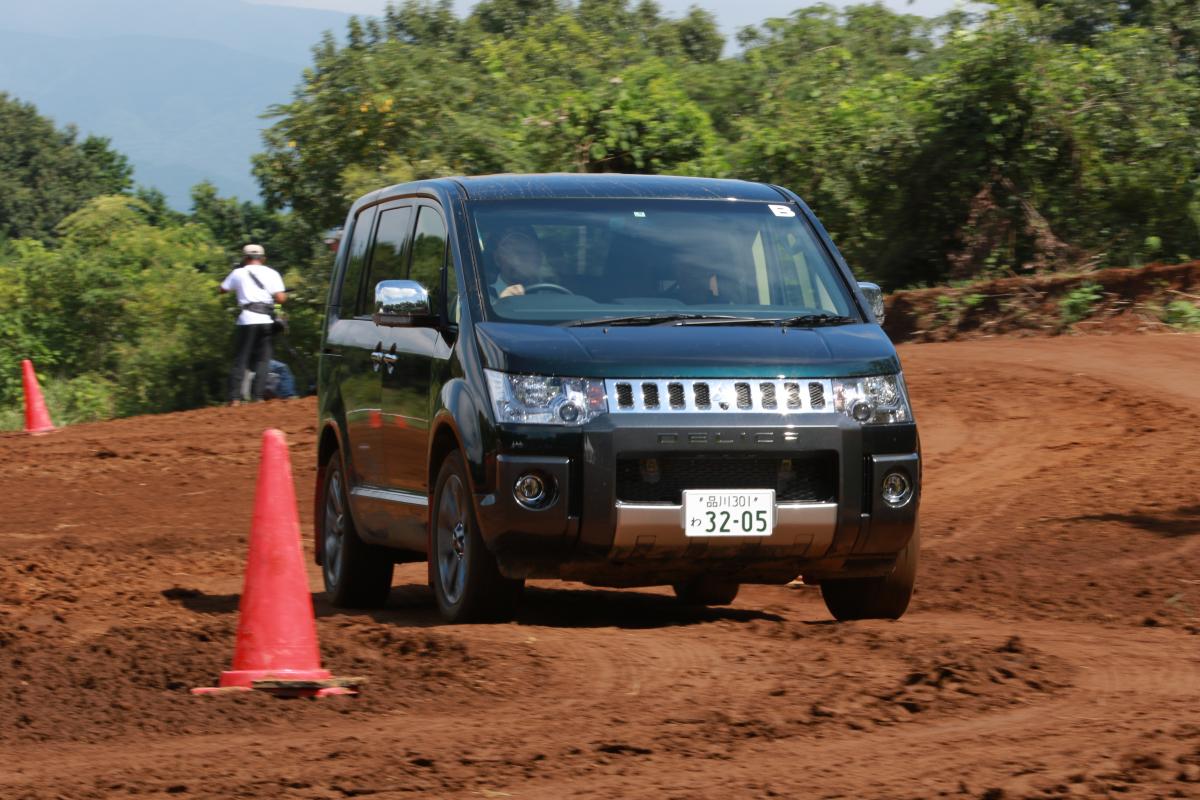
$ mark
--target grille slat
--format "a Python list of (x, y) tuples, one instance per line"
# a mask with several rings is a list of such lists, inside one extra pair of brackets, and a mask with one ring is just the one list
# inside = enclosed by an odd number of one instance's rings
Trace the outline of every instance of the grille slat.
[(644, 382), (642, 386), (643, 403), (646, 408), (651, 409), (656, 409), (659, 405), (659, 393), (657, 384), (648, 382)]
[(837, 455), (828, 451), (818, 451), (791, 458), (703, 454), (654, 458), (652, 466), (649, 460), (633, 458), (619, 458), (617, 466), (616, 499), (625, 502), (673, 504), (682, 504), (682, 491), (686, 489), (775, 489), (778, 503), (800, 503), (835, 502), (836, 495)]
[(775, 391), (775, 386), (773, 383), (763, 382), (759, 386), (762, 407), (767, 410), (773, 410), (777, 407)]
[(632, 388), (629, 383), (616, 383), (616, 393), (618, 401), (618, 408), (625, 409), (633, 407), (633, 397)]
[(787, 399), (787, 409), (792, 410), (801, 408), (801, 404), (799, 388), (798, 384), (791, 382), (785, 383), (785, 391)]
[(825, 397), (824, 388), (822, 384), (818, 382), (809, 382), (810, 407), (813, 409), (822, 409), (825, 405)]
[(670, 407), (673, 409), (683, 409), (685, 406), (685, 396), (683, 386), (680, 382), (671, 382), (668, 386), (668, 394)]
[(827, 399), (832, 396), (832, 381), (828, 379), (801, 380), (773, 379), (684, 379), (671, 378), (658, 380), (640, 379), (611, 379), (606, 381), (606, 390), (610, 399), (610, 413), (711, 413), (736, 412), (793, 413), (797, 412), (834, 413), (835, 409)]
[(740, 410), (747, 410), (751, 408), (752, 404), (751, 391), (748, 383), (740, 382), (734, 385), (737, 401), (737, 408)]

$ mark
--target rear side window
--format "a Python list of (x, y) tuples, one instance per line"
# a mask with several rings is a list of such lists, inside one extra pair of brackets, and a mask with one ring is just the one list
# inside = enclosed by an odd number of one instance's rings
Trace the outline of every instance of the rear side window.
[(363, 293), (363, 305), (359, 313), (372, 313), (374, 305), (374, 288), (380, 281), (402, 279), (406, 277), (405, 261), (407, 244), (412, 216), (412, 207), (407, 206), (387, 209), (380, 212), (376, 235), (372, 248), (369, 271), (369, 279)]
[(338, 292), (333, 303), (340, 310), (344, 309), (347, 315), (353, 315), (358, 307), (358, 300), (360, 292), (364, 267), (367, 261), (368, 249), (377, 207), (370, 207), (360, 212), (354, 220), (346, 265)]
[(412, 249), (413, 256), (409, 278), (422, 284), (430, 292), (431, 306), (436, 311), (441, 311), (442, 289), (441, 282), (442, 270), (445, 260), (447, 230), (441, 216), (433, 207), (423, 206), (419, 209)]

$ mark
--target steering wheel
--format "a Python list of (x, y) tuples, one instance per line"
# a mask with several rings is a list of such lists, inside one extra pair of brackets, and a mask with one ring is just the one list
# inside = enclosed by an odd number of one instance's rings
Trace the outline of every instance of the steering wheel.
[(574, 295), (574, 292), (558, 284), (545, 282), (529, 285), (524, 287), (525, 293), (546, 290), (568, 295)]

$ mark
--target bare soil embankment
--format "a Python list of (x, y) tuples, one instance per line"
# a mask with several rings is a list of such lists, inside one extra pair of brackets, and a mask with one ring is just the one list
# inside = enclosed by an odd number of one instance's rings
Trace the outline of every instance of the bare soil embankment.
[(664, 590), (605, 591), (548, 581), (532, 586), (518, 621), (498, 626), (440, 625), (418, 564), (400, 568), (389, 607), (367, 614), (334, 610), (315, 594), (323, 656), (335, 672), (370, 676), (358, 700), (280, 701), (266, 696), (193, 698), (187, 688), (211, 683), (230, 661), (260, 432), (281, 426), (290, 439), (305, 536), (309, 538), (316, 412), (310, 400), (79, 425), (46, 438), (0, 437), (4, 471), (0, 502), (0, 798), (465, 796), (502, 797), (1200, 797), (1200, 336), (1112, 336), (905, 345), (901, 351), (921, 426), (927, 469), (923, 508), (924, 558), (914, 607), (902, 621), (832, 624), (813, 588), (748, 587), (730, 609), (682, 610)]
[(894, 341), (932, 342), (1000, 336), (1042, 336), (1075, 333), (1171, 332), (1182, 327), (1200, 327), (1200, 261), (1174, 265), (1154, 264), (1139, 268), (1113, 268), (1078, 274), (1056, 274), (1002, 278), (959, 286), (897, 291), (887, 297), (886, 330)]

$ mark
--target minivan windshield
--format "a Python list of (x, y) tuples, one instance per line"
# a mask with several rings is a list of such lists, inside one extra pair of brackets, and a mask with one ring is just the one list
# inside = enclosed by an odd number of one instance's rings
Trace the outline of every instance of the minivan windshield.
[(475, 202), (471, 207), (482, 275), (478, 275), (489, 319), (540, 324), (839, 324), (862, 321), (847, 287), (799, 208), (793, 204), (722, 200), (553, 199)]

